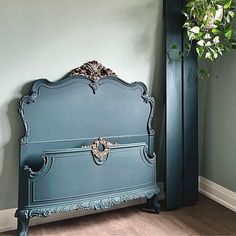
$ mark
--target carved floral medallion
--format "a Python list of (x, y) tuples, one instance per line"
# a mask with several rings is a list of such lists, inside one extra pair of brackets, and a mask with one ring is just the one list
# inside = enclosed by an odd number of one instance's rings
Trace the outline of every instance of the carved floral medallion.
[(100, 162), (101, 160), (101, 162), (105, 160), (106, 159), (108, 155), (110, 150), (110, 146), (113, 145), (113, 144), (104, 139), (100, 137), (96, 140), (95, 140), (91, 146), (93, 156), (99, 159)]

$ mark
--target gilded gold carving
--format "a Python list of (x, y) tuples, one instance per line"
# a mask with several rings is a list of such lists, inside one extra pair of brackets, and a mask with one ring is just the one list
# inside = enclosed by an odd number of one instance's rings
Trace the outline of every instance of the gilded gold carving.
[(117, 77), (117, 75), (110, 69), (105, 67), (101, 64), (96, 61), (90, 61), (81, 66), (74, 69), (69, 73), (69, 76), (80, 75), (87, 77), (92, 81), (95, 82), (104, 77), (109, 76), (113, 76)]
[[(91, 147), (92, 149), (92, 154), (101, 161), (102, 161), (106, 158), (107, 158), (108, 155), (110, 150), (110, 147), (112, 144), (106, 140), (105, 140), (100, 137), (99, 136), (98, 140), (94, 141), (94, 142)], [(101, 150), (100, 148), (101, 146)]]

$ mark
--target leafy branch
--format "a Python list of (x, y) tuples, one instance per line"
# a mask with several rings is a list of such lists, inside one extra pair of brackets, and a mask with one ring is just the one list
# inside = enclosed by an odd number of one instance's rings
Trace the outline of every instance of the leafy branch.
[[(188, 0), (188, 1), (182, 13), (185, 17), (185, 21), (183, 27), (186, 31), (186, 42), (184, 46), (184, 52), (178, 49), (177, 45), (172, 45), (169, 52), (167, 52), (169, 59), (174, 60), (182, 60), (185, 54), (189, 54), (193, 47), (193, 45), (196, 45), (195, 49), (198, 57), (198, 60), (202, 59), (209, 60), (213, 62), (217, 60), (218, 57), (223, 55), (226, 52), (236, 48), (236, 44), (235, 33), (233, 29), (232, 22), (235, 16), (236, 7), (233, 0)], [(198, 76), (201, 78), (212, 78), (212, 74), (208, 73), (203, 69), (198, 69)]]

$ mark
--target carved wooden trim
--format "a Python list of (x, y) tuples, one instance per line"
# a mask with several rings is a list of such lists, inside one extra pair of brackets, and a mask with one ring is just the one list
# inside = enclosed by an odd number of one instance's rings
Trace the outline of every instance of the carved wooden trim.
[(86, 63), (81, 66), (74, 69), (68, 74), (69, 76), (80, 75), (84, 76), (88, 78), (93, 82), (95, 82), (104, 77), (109, 76), (117, 77), (117, 75), (110, 69), (105, 67), (100, 63), (94, 60)]
[(50, 158), (50, 161), (48, 157), (44, 152), (41, 156), (42, 160), (43, 160), (43, 164), (40, 170), (36, 171), (33, 171), (31, 167), (27, 165), (24, 166), (24, 172), (25, 172), (27, 177), (30, 178), (34, 178), (43, 174), (47, 174), (45, 173), (44, 173), (48, 168), (49, 170), (52, 164), (52, 158)]
[(60, 205), (52, 207), (36, 207), (29, 209), (17, 209), (16, 214), (15, 212), (15, 217), (25, 219), (29, 219), (33, 217), (45, 217), (49, 216), (54, 213), (61, 213), (80, 209), (87, 210), (101, 210), (105, 209), (110, 208), (114, 205), (117, 205), (127, 201), (136, 199), (141, 198), (151, 199), (154, 195), (158, 195), (160, 190), (156, 187), (155, 189), (150, 189), (142, 192), (138, 191), (131, 192), (126, 194), (123, 194), (115, 196), (94, 200), (94, 199), (77, 202), (66, 205)]
[[(98, 139), (94, 141), (91, 147), (93, 156), (99, 160), (101, 162), (103, 162), (108, 156), (110, 149), (110, 147), (112, 144), (106, 140), (100, 137)], [(99, 146), (102, 146), (103, 148), (103, 150), (99, 150)]]

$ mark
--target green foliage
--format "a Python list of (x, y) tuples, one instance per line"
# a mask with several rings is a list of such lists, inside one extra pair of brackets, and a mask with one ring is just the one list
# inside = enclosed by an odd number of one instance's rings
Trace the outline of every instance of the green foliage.
[(189, 52), (191, 50), (193, 41), (194, 42), (195, 40), (197, 44), (196, 51), (199, 59), (203, 58), (209, 60), (214, 61), (226, 51), (230, 51), (232, 49), (236, 49), (236, 41), (234, 38), (235, 34), (232, 25), (232, 20), (235, 15), (235, 6), (232, 0), (188, 0), (183, 13), (186, 19), (183, 26), (186, 30), (186, 33), (188, 41), (185, 46), (185, 50)]

